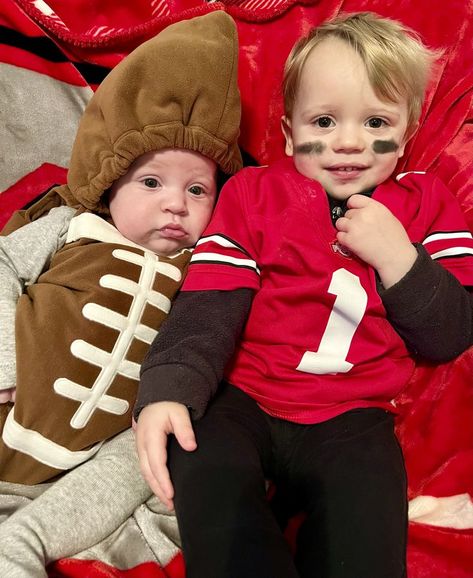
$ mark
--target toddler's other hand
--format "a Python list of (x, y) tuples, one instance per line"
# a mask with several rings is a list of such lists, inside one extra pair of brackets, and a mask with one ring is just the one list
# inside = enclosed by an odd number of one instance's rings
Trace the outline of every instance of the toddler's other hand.
[(375, 200), (362, 195), (354, 194), (347, 202), (348, 210), (345, 215), (337, 220), (335, 225), (338, 231), (337, 240), (369, 265), (376, 269), (385, 288), (392, 286), (400, 280), (412, 267), (417, 257), (417, 252), (400, 221), (395, 217), (387, 207)]

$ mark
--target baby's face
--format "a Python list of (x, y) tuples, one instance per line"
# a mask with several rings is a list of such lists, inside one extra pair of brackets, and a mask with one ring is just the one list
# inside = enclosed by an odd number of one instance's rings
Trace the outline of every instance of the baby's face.
[(198, 240), (209, 221), (215, 204), (217, 192), (216, 181), (216, 162), (196, 152), (182, 149), (165, 149), (160, 151), (147, 153), (137, 159), (131, 166), (127, 173), (115, 182), (110, 193), (109, 207), (114, 224), (124, 237), (159, 255), (172, 255), (182, 248), (193, 246)]
[(321, 183), (330, 196), (339, 200), (344, 200), (353, 194), (370, 188), (386, 180), (393, 172), (397, 162), (404, 152), (408, 113), (406, 100), (394, 103), (380, 100), (373, 91), (361, 58), (346, 42), (336, 38), (327, 38), (313, 49), (302, 70), (300, 83), (291, 119), (283, 118), (282, 125), (286, 140), (286, 153), (294, 157), (295, 166), (300, 173)]

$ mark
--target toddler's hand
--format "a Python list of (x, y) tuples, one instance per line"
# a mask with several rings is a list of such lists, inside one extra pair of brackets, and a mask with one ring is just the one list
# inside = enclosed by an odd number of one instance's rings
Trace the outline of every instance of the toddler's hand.
[(356, 194), (349, 198), (347, 203), (348, 209), (344, 217), (339, 218), (335, 224), (338, 231), (337, 236), (337, 241), (354, 253), (361, 259), (376, 269), (385, 288), (392, 286), (402, 278), (412, 267), (417, 257), (417, 252), (410, 240), (403, 226), (387, 207), (375, 200), (365, 196)]
[(0, 404), (4, 404), (10, 402), (14, 403), (15, 402), (16, 392), (16, 388), (8, 388), (10, 389), (0, 390)]
[(140, 414), (135, 428), (137, 447), (142, 475), (158, 498), (171, 510), (173, 509), (173, 501), (174, 491), (167, 466), (167, 438), (168, 434), (174, 434), (178, 442), (184, 450), (191, 451), (195, 450), (197, 445), (188, 410), (183, 404), (172, 402), (158, 402), (145, 407)]

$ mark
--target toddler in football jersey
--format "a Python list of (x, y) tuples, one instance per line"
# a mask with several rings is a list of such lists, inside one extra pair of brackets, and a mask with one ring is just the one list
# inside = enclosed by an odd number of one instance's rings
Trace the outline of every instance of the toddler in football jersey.
[[(436, 177), (417, 171), (396, 175), (396, 165), (417, 128), (433, 54), (404, 25), (367, 13), (344, 16), (322, 25), (297, 42), (286, 63), (283, 85), (285, 112), (282, 123), (288, 157), (268, 167), (244, 169), (226, 183), (215, 212), (192, 257), (188, 275), (165, 326), (153, 342), (143, 364), (135, 413), (138, 450), (143, 473), (158, 497), (176, 510), (188, 578), (290, 578), (301, 577), (402, 578), (405, 574), (407, 513), (406, 480), (402, 454), (394, 432), (395, 397), (402, 391), (414, 370), (413, 352), (437, 362), (452, 358), (472, 343), (471, 329), (459, 333), (463, 314), (472, 307), (465, 286), (473, 285), (473, 241), (455, 198)], [(279, 527), (286, 515), (304, 512), (293, 557)], [(275, 510), (271, 510), (265, 487), (267, 478), (275, 482)], [(458, 299), (461, 306), (445, 309)]]
[(1, 320), (0, 345), (2, 437), (0, 444), (0, 492), (10, 504), (17, 497), (37, 495), (63, 472), (77, 468), (0, 525), (0, 576), (46, 576), (45, 565), (55, 559), (76, 553), (108, 536), (152, 494), (140, 473), (131, 424), (140, 365), (183, 280), (193, 247), (209, 221), (216, 203), (218, 174), (234, 174), (243, 164), (238, 146), (240, 104), (236, 73), (238, 50), (236, 28), (231, 18), (221, 11), (174, 24), (138, 48), (113, 69), (94, 94), (83, 115), (73, 149), (67, 184), (53, 189), (31, 207), (14, 215), (0, 238), (0, 268)]

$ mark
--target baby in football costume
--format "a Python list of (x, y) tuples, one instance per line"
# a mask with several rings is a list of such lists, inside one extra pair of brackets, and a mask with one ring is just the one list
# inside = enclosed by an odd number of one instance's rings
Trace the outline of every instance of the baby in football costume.
[[(407, 495), (403, 457), (394, 432), (395, 399), (407, 383), (414, 369), (413, 352), (437, 362), (453, 358), (471, 344), (471, 335), (457, 331), (471, 306), (463, 285), (473, 286), (473, 240), (455, 198), (437, 178), (418, 170), (398, 175), (395, 168), (418, 124), (433, 55), (412, 32), (396, 22), (365, 13), (338, 18), (313, 30), (296, 44), (286, 63), (283, 86), (285, 110), (282, 123), (288, 157), (268, 167), (244, 169), (226, 183), (211, 221), (191, 258), (189, 272), (165, 326), (152, 344), (143, 364), (135, 415), (141, 468), (154, 491), (177, 514), (188, 578), (269, 578), (403, 578), (406, 568)], [(286, 544), (280, 525), (286, 516), (304, 511), (294, 557)], [(276, 517), (265, 494), (266, 479), (275, 481)], [(466, 309), (450, 313), (449, 304), (461, 301)]]
[(43, 482), (51, 482), (69, 470), (76, 469), (53, 484), (52, 488), (0, 525), (0, 576), (46, 576), (45, 564), (89, 547), (115, 530), (151, 493), (139, 470), (131, 424), (141, 361), (169, 310), (184, 277), (193, 247), (208, 223), (216, 202), (218, 174), (234, 174), (243, 164), (238, 146), (240, 103), (237, 79), (238, 44), (235, 24), (229, 16), (219, 11), (170, 26), (126, 57), (102, 82), (85, 110), (73, 148), (67, 185), (55, 187), (28, 209), (13, 216), (0, 238), (0, 292), (1, 296), (0, 369), (2, 436), (0, 443), (0, 493), (30, 496), (41, 492)]

